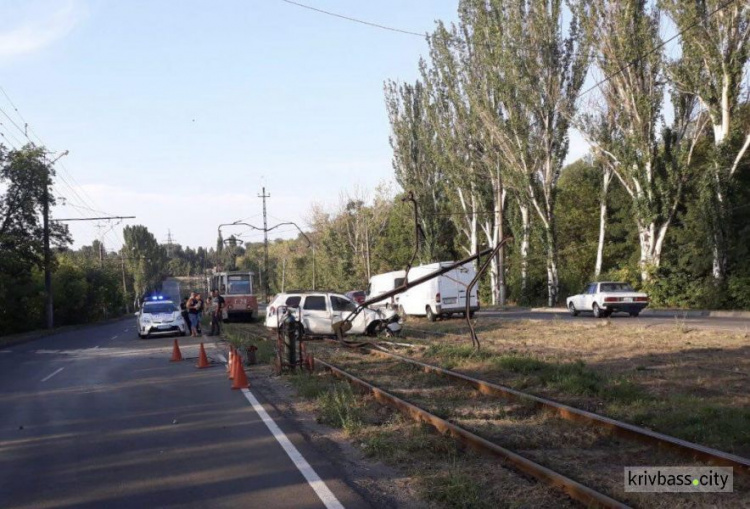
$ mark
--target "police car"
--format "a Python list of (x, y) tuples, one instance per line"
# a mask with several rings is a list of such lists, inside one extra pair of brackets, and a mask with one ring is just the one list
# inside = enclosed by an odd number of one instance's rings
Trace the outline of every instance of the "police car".
[(138, 335), (140, 339), (147, 338), (152, 335), (163, 335), (178, 334), (184, 336), (187, 334), (188, 328), (183, 318), (179, 309), (172, 300), (166, 299), (162, 296), (153, 296), (145, 300), (139, 312), (136, 313)]

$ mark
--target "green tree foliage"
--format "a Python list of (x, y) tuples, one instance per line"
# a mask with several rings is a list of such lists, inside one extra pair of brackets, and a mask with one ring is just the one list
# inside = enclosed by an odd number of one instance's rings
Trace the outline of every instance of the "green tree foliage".
[[(28, 326), (28, 322), (39, 324), (43, 307), (43, 287), (39, 287), (37, 278), (43, 262), (43, 225), (41, 216), (47, 188), (51, 186), (54, 170), (46, 163), (44, 148), (29, 146), (8, 152), (0, 144), (0, 185), (5, 189), (0, 198), (0, 300), (4, 303), (0, 308), (0, 330), (8, 333)], [(63, 247), (70, 241), (67, 226), (52, 222), (50, 226), (50, 241), (52, 246)], [(55, 197), (49, 192), (50, 207), (55, 204)], [(33, 310), (27, 320), (27, 309)]]
[(167, 259), (166, 250), (159, 244), (154, 236), (145, 226), (137, 225), (133, 226), (127, 226), (122, 230), (125, 243), (122, 250), (130, 272), (133, 274), (134, 301), (140, 301), (147, 292), (154, 291), (159, 288), (161, 282), (167, 274)]
[(720, 0), (661, 0), (660, 4), (681, 32), (681, 56), (671, 64), (671, 80), (678, 91), (698, 97), (704, 118), (699, 122), (711, 125), (712, 149), (708, 154), (712, 164), (706, 166), (702, 173), (702, 184), (707, 188), (705, 212), (711, 220), (710, 239), (713, 251), (712, 277), (719, 283), (726, 277), (731, 232), (726, 227), (731, 224), (729, 196), (737, 184), (738, 170), (743, 157), (750, 147), (750, 126), (746, 125), (738, 114), (750, 53), (750, 4), (742, 0), (727, 2)]

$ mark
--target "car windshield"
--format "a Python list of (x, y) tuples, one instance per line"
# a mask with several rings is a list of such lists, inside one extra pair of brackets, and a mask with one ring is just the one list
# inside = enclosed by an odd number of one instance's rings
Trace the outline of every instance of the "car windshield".
[(148, 304), (143, 307), (143, 314), (167, 314), (172, 313), (175, 309), (173, 305), (169, 303), (156, 303), (154, 304)]
[(626, 283), (606, 283), (600, 285), (600, 292), (630, 292), (634, 291), (630, 285)]

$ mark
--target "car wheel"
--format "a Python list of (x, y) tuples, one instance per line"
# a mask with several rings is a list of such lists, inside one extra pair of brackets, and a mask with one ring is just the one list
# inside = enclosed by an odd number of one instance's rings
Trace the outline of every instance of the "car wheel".
[(571, 302), (569, 305), (569, 310), (571, 315), (574, 317), (579, 315), (579, 311), (577, 310), (576, 309), (573, 303)]
[(184, 330), (179, 334), (184, 337), (187, 336), (187, 330)]
[(603, 318), (604, 314), (600, 307), (599, 307), (597, 303), (593, 303), (593, 314), (595, 318)]
[(473, 319), (475, 316), (475, 311), (470, 311), (469, 316), (470, 319)]
[(630, 316), (633, 317), (638, 317), (640, 312), (636, 311), (637, 312), (630, 312)]
[(437, 316), (433, 312), (430, 306), (426, 306), (426, 315), (427, 319), (431, 322), (435, 322), (437, 318)]

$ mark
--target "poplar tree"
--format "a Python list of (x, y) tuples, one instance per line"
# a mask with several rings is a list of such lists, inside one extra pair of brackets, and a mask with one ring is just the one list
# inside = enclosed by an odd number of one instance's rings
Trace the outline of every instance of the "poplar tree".
[(461, 5), (462, 23), (471, 28), (477, 71), (481, 73), (492, 96), (477, 93), (478, 115), (501, 156), (507, 175), (506, 184), (515, 189), (539, 219), (544, 235), (549, 306), (558, 301), (559, 282), (555, 222), (555, 203), (557, 182), (569, 147), (568, 133), (576, 108), (576, 99), (586, 77), (590, 58), (590, 43), (579, 22), (586, 16), (587, 1), (566, 4), (561, 0), (538, 1), (528, 0), (465, 0)]
[(594, 0), (590, 29), (596, 44), (596, 63), (604, 78), (599, 85), (600, 101), (598, 112), (582, 115), (582, 130), (607, 170), (614, 174), (632, 199), (634, 217), (639, 235), (641, 279), (649, 280), (652, 270), (659, 267), (665, 238), (681, 199), (689, 161), (682, 159), (682, 142), (691, 124), (694, 101), (690, 97), (677, 93), (673, 94), (675, 118), (673, 126), (666, 126), (662, 117), (665, 89), (665, 63), (660, 35), (660, 12), (656, 9), (647, 9), (645, 0)]
[(727, 198), (741, 160), (750, 147), (750, 128), (742, 129), (742, 122), (737, 112), (743, 90), (743, 79), (750, 56), (750, 4), (745, 0), (738, 0), (728, 3), (724, 0), (662, 0), (661, 4), (681, 32), (681, 57), (672, 64), (670, 76), (675, 86), (682, 91), (696, 96), (712, 128), (713, 146), (711, 169), (705, 180), (711, 190), (712, 197), (706, 210), (712, 226), (713, 276), (717, 283), (725, 278), (727, 265), (727, 244), (729, 217)]

